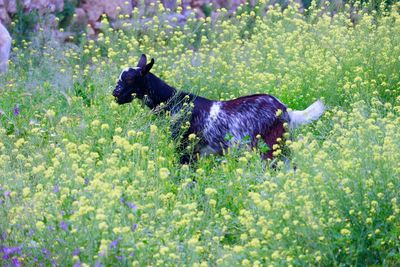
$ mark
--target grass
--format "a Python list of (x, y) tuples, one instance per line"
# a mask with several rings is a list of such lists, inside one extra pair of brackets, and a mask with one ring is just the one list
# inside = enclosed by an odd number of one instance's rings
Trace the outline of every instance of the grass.
[[(172, 27), (160, 16), (146, 22), (146, 31), (141, 31), (137, 11), (122, 30), (114, 30), (107, 26), (97, 40), (83, 40), (81, 45), (59, 44), (40, 31), (37, 38), (14, 48), (10, 71), (0, 77), (0, 264), (49, 265), (133, 265), (251, 266), (344, 265), (398, 265), (400, 261), (399, 189), (400, 161), (400, 19), (397, 6), (380, 14), (359, 12), (359, 21), (355, 26), (346, 11), (337, 13), (333, 18), (313, 8), (306, 17), (291, 6), (283, 11), (276, 7), (263, 16), (251, 11), (240, 12), (228, 19), (223, 16), (216, 20), (191, 18), (183, 27)], [(226, 99), (259, 92), (274, 94), (292, 109), (303, 109), (317, 99), (322, 98), (329, 108), (320, 121), (291, 133), (293, 141), (287, 141), (295, 170), (278, 161), (276, 169), (269, 169), (256, 152), (233, 149), (223, 156), (206, 156), (191, 166), (180, 165), (170, 133), (168, 118), (154, 115), (137, 101), (120, 107), (114, 102), (111, 93), (121, 69), (127, 66), (135, 66), (142, 52), (156, 59), (153, 72), (175, 87), (214, 99)]]

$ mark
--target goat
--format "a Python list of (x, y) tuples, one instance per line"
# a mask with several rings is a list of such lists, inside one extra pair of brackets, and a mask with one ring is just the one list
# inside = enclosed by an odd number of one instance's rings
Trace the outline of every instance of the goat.
[[(124, 69), (121, 73), (113, 93), (117, 103), (122, 104), (131, 102), (135, 97), (142, 100), (149, 108), (155, 110), (161, 108), (173, 116), (183, 109), (188, 103), (192, 103), (192, 110), (187, 112), (190, 125), (187, 131), (182, 136), (181, 148), (185, 148), (189, 143), (189, 135), (194, 134), (198, 137), (199, 141), (191, 155), (185, 152), (181, 158), (181, 163), (189, 163), (193, 155), (220, 154), (226, 149), (236, 143), (247, 138), (251, 147), (256, 147), (261, 139), (270, 149), (261, 153), (262, 159), (273, 159), (273, 146), (278, 143), (277, 139), (281, 138), (288, 128), (295, 128), (302, 124), (306, 124), (319, 118), (325, 110), (324, 104), (319, 100), (303, 111), (288, 111), (285, 105), (272, 95), (264, 94), (249, 95), (226, 101), (214, 101), (189, 93), (178, 91), (150, 72), (154, 63), (154, 59), (147, 65), (147, 57), (143, 53), (136, 67)], [(174, 124), (172, 128), (173, 135), (178, 132), (173, 129), (180, 129), (182, 122)], [(290, 127), (285, 127), (285, 122)]]

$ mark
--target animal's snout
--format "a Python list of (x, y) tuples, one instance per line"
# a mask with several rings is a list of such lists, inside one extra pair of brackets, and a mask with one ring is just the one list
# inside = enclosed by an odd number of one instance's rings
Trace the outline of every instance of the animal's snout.
[(114, 97), (118, 97), (121, 93), (122, 89), (121, 87), (117, 86), (114, 90), (112, 94)]

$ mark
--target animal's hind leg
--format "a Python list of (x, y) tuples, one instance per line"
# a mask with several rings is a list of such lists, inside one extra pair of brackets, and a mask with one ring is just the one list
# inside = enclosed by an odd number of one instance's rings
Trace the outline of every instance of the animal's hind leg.
[(273, 148), (275, 144), (278, 144), (277, 138), (282, 138), (284, 133), (285, 133), (285, 129), (283, 125), (283, 122), (277, 122), (268, 132), (264, 133), (262, 137), (265, 143), (267, 144), (269, 149), (267, 153), (263, 153), (262, 157), (264, 158), (262, 159), (272, 159), (273, 157), (274, 148)]

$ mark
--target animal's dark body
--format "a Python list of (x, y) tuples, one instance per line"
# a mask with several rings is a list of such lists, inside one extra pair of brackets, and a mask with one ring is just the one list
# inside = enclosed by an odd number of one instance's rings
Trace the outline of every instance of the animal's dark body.
[[(320, 117), (325, 109), (321, 101), (317, 101), (304, 111), (288, 111), (286, 106), (273, 96), (266, 94), (250, 95), (227, 101), (214, 101), (190, 93), (180, 92), (149, 72), (154, 63), (153, 58), (148, 65), (146, 56), (142, 55), (137, 67), (123, 70), (113, 94), (119, 104), (129, 103), (136, 97), (143, 100), (148, 107), (152, 109), (158, 108), (163, 103), (162, 109), (170, 112), (172, 116), (179, 113), (185, 104), (192, 103), (191, 114), (188, 119), (190, 126), (188, 130), (183, 133), (181, 146), (184, 147), (189, 144), (188, 137), (193, 133), (200, 139), (193, 154), (207, 154), (212, 153), (219, 154), (234, 143), (241, 142), (245, 138), (251, 147), (256, 147), (261, 138), (270, 149), (262, 154), (262, 158), (272, 158), (273, 154), (272, 148), (277, 141), (285, 132), (284, 122), (292, 128), (310, 122)], [(184, 154), (181, 159), (181, 163), (187, 163), (193, 155)], [(179, 121), (171, 127), (176, 135), (181, 125)]]

